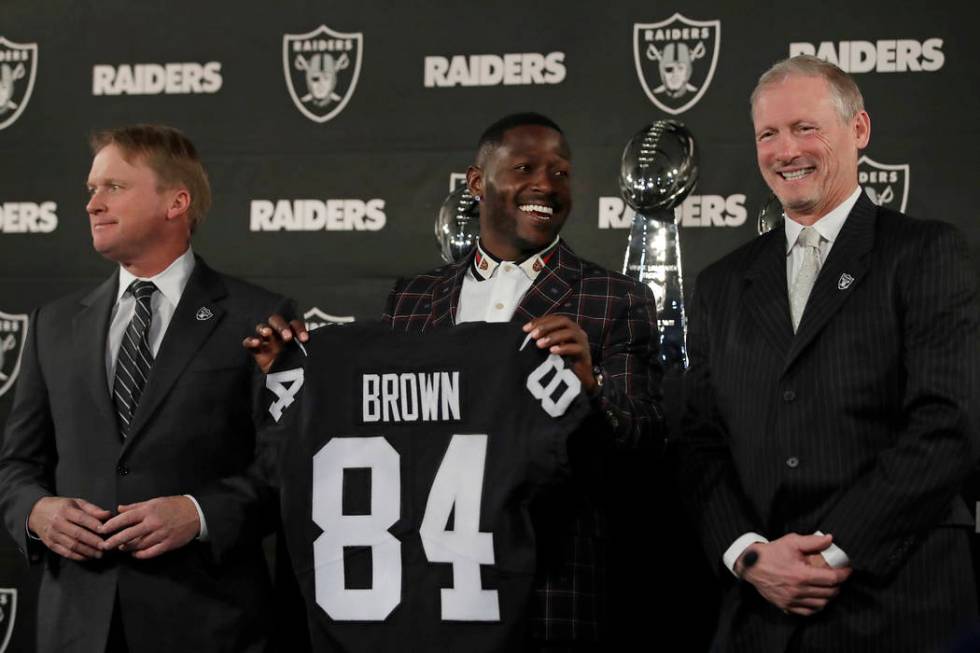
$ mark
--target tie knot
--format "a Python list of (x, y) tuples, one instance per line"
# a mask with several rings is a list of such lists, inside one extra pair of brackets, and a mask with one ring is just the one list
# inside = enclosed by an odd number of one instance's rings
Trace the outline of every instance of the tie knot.
[(821, 236), (817, 230), (809, 226), (803, 228), (798, 237), (798, 242), (801, 247), (805, 248), (818, 246), (821, 240)]
[(130, 286), (130, 291), (138, 302), (147, 301), (157, 289), (154, 283), (150, 281), (134, 280)]

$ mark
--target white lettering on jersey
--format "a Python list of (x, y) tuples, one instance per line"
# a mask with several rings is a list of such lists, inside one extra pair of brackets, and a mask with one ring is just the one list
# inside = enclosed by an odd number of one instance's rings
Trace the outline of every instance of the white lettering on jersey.
[(362, 418), (365, 423), (378, 422), (456, 421), (461, 419), (459, 392), (459, 371), (424, 373), (374, 373), (362, 375)]
[(269, 374), (266, 378), (266, 387), (276, 395), (277, 399), (269, 407), (269, 412), (277, 423), (280, 419), (284, 410), (293, 403), (296, 395), (304, 383), (304, 371), (301, 367)]
[[(312, 520), (324, 531), (313, 543), (316, 603), (333, 619), (339, 621), (383, 621), (400, 604), (402, 583), (401, 543), (388, 531), (399, 518), (401, 502), (400, 491), (400, 456), (384, 437), (334, 437), (313, 457)], [(479, 530), (488, 435), (456, 435), (452, 437), (433, 481), (419, 533), (429, 562), (452, 563), (453, 587), (441, 589), (441, 613), (443, 621), (500, 621), (498, 591), (482, 589), (480, 565), (494, 565), (493, 534)], [(371, 476), (371, 513), (364, 515), (343, 514), (344, 470), (369, 468)], [(344, 547), (369, 546), (372, 551), (372, 584), (370, 589), (347, 589), (345, 580)], [(455, 517), (452, 531), (446, 528), (451, 513)]]

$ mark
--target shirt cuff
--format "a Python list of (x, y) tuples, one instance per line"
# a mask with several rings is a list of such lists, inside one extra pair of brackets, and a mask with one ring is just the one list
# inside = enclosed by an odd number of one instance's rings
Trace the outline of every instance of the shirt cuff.
[(200, 524), (200, 529), (196, 539), (203, 542), (207, 542), (209, 539), (205, 517), (200, 505), (194, 497), (186, 493), (184, 496), (191, 500), (197, 511)]
[(735, 564), (744, 551), (752, 544), (757, 543), (769, 543), (768, 539), (754, 532), (749, 532), (742, 535), (734, 541), (732, 545), (727, 549), (723, 555), (723, 562), (733, 575), (737, 576), (735, 569)]
[(42, 538), (41, 538), (32, 531), (31, 530), (28, 525), (29, 521), (29, 515), (25, 520), (25, 529), (26, 533), (29, 538), (40, 542)]
[[(820, 552), (823, 558), (831, 568), (842, 568), (850, 566), (850, 560), (846, 553), (839, 547), (835, 544), (831, 543), (826, 549)], [(813, 534), (820, 536), (825, 534), (818, 530)]]

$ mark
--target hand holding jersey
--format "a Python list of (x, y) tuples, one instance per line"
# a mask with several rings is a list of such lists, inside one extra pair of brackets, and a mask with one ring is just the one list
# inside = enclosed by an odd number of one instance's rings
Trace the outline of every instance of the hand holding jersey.
[(587, 394), (593, 394), (599, 384), (594, 375), (588, 337), (584, 330), (567, 316), (555, 315), (546, 315), (532, 320), (521, 328), (536, 342), (537, 348), (546, 349), (552, 354), (564, 357), (570, 365), (572, 370), (581, 382)]
[(267, 323), (259, 323), (254, 330), (256, 335), (245, 337), (242, 342), (242, 346), (251, 353), (256, 363), (263, 373), (268, 373), (285, 346), (295, 338), (301, 343), (306, 343), (310, 337), (303, 320), (298, 319), (288, 320), (280, 314), (274, 314), (268, 317)]
[[(587, 334), (573, 321), (565, 316), (549, 315), (529, 321), (523, 327), (540, 348), (548, 347), (550, 353), (566, 357), (572, 365), (572, 369), (584, 385), (587, 392), (591, 393), (596, 386)], [(282, 315), (272, 314), (267, 322), (256, 325), (256, 335), (246, 337), (241, 344), (249, 351), (262, 371), (268, 373), (285, 346), (294, 339), (306, 344), (310, 336), (303, 321), (296, 319), (287, 321)]]

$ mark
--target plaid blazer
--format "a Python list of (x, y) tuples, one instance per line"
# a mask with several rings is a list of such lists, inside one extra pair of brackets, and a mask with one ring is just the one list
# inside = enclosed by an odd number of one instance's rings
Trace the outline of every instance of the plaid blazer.
[[(596, 451), (635, 447), (654, 439), (662, 441), (665, 429), (660, 403), (661, 368), (655, 300), (649, 288), (635, 280), (579, 258), (563, 240), (519, 304), (511, 321), (521, 323), (546, 314), (566, 315), (575, 320), (588, 336), (593, 363), (603, 371), (604, 385), (594, 401), (594, 415), (572, 439), (569, 452), (573, 470), (573, 481), (536, 502), (531, 511), (539, 533), (539, 571), (532, 608), (532, 638), (549, 642), (600, 642), (604, 603), (604, 583), (602, 497), (603, 456), (595, 456)], [(460, 261), (396, 283), (389, 296), (383, 318), (393, 329), (418, 332), (454, 326), (463, 280), (474, 253)]]

